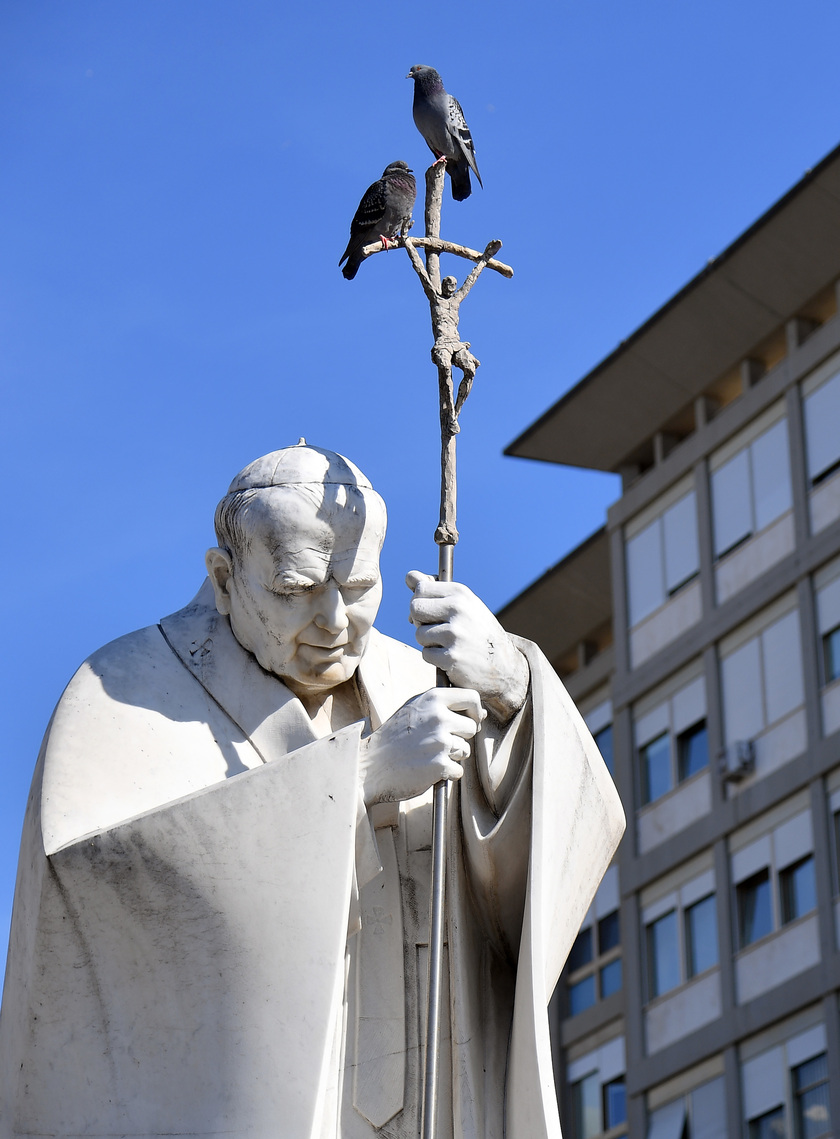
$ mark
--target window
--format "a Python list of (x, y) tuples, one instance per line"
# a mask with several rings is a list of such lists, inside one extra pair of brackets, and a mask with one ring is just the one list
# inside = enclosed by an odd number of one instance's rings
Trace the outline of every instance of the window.
[(637, 758), (640, 801), (644, 805), (655, 802), (681, 783), (707, 769), (709, 762), (706, 720), (706, 690), (700, 662), (696, 662), (666, 685), (654, 690), (634, 707), (634, 736)]
[(622, 986), (622, 966), (620, 954), (620, 932), (619, 913), (616, 909), (580, 931), (567, 961), (566, 973), (570, 1016), (574, 1016), (620, 990)]
[(614, 777), (613, 746), (613, 742), (612, 725), (608, 725), (600, 731), (594, 734), (593, 738), (603, 758), (610, 775)]
[[(721, 678), (726, 744), (741, 740), (753, 740), (767, 728), (801, 706), (804, 701), (803, 674), (798, 610), (794, 608), (768, 623), (753, 636), (730, 649), (721, 644)], [(737, 630), (733, 637), (736, 641), (739, 636)]]
[(836, 626), (822, 637), (825, 683), (830, 683), (840, 677), (840, 626)]
[(804, 792), (788, 801), (789, 817), (757, 837), (754, 830), (749, 845), (739, 846), (737, 832), (730, 837), (732, 873), (735, 890), (739, 944), (742, 949), (816, 909), (816, 891), (813, 848), (813, 833), (810, 809), (801, 810), (808, 797)]
[(593, 955), (593, 931), (591, 927), (585, 927), (579, 933), (573, 945), (568, 958), (568, 967), (570, 971), (574, 972), (592, 961)]
[(625, 1079), (623, 1075), (603, 1085), (603, 1111), (604, 1129), (609, 1130), (627, 1122)]
[(664, 894), (656, 882), (641, 892), (641, 918), (645, 931), (645, 946), (647, 957), (648, 1000), (652, 1000), (687, 982), (718, 964), (718, 946), (715, 881), (711, 850), (705, 858), (706, 869), (699, 872), (704, 862), (696, 860), (686, 866), (686, 871), (690, 876)]
[(775, 1109), (749, 1121), (749, 1139), (787, 1139), (784, 1107), (779, 1107)]
[(793, 921), (816, 908), (816, 889), (814, 869), (814, 857), (809, 855), (780, 872), (779, 878), (781, 898), (782, 925)]
[(783, 417), (712, 471), (711, 486), (715, 556), (721, 557), (792, 508), (792, 498), (786, 421)]
[(816, 574), (814, 580), (818, 628), (822, 646), (822, 656), (823, 684), (829, 684), (840, 678), (840, 559), (835, 559)]
[(672, 910), (647, 926), (647, 930), (650, 997), (656, 997), (681, 984), (679, 956), (677, 914), (676, 910)]
[(628, 604), (630, 626), (635, 625), (658, 608), (699, 572), (696, 497), (692, 489), (665, 509), (661, 514), (626, 540)]
[(590, 975), (573, 984), (569, 984), (569, 1015), (575, 1016), (596, 1004), (595, 981), (594, 973)]
[(828, 1071), (826, 1054), (821, 1054), (799, 1065), (792, 1070), (792, 1076), (797, 1139), (828, 1139), (832, 1135), (830, 1117)]
[(718, 964), (718, 948), (715, 895), (711, 894), (685, 909), (687, 974), (690, 978)]
[(619, 911), (615, 910), (598, 921), (598, 934), (599, 952), (603, 954), (620, 945), (620, 932)]
[(575, 1139), (590, 1139), (602, 1133), (599, 1077), (597, 1072), (593, 1072), (571, 1086), (572, 1096)]
[(696, 774), (708, 765), (708, 744), (706, 722), (702, 720), (679, 734), (677, 738), (677, 753), (679, 778), (681, 782)]
[(601, 998), (604, 999), (621, 989), (622, 985), (622, 962), (620, 957), (600, 969), (600, 986)]
[(682, 782), (708, 767), (708, 748), (706, 722), (704, 718), (676, 736), (676, 781), (674, 775), (670, 732), (664, 732), (639, 749), (642, 781), (642, 799), (645, 804), (653, 802), (669, 792), (677, 782)]
[(808, 474), (813, 485), (832, 475), (840, 463), (840, 432), (836, 429), (840, 419), (840, 372), (836, 372), (832, 377), (805, 396), (803, 402)]
[(649, 1113), (647, 1139), (727, 1139), (724, 1082), (723, 1078), (719, 1077), (695, 1088), (692, 1092)]
[(587, 1053), (568, 1062), (566, 1069), (566, 1079), (570, 1088), (572, 1127), (564, 1127), (564, 1135), (569, 1132), (568, 1139), (588, 1139), (624, 1125), (627, 1117), (625, 1089), (625, 1049), (623, 1036), (613, 1037)]
[(744, 947), (765, 936), (773, 930), (772, 904), (769, 869), (765, 868), (744, 881), (739, 883), (736, 888), (740, 946)]
[[(778, 1022), (757, 1037), (740, 1044), (742, 1099), (750, 1139), (830, 1139), (834, 1134), (831, 1125), (825, 1024), (820, 1021), (803, 1022), (802, 1010), (785, 1025)], [(762, 1050), (756, 1050), (761, 1043), (766, 1044)]]
[(672, 785), (671, 778), (670, 735), (666, 732), (643, 747), (640, 752), (642, 764), (643, 784), (643, 802), (648, 803), (659, 798), (670, 790)]

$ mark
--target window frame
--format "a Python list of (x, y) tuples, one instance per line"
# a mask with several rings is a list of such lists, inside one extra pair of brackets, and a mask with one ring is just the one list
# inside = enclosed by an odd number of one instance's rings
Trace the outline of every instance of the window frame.
[[(696, 487), (692, 478), (666, 493), (662, 504), (642, 525), (634, 526), (632, 519), (624, 534), (625, 588), (628, 628), (635, 628), (659, 610), (687, 586), (698, 579), (700, 572), (699, 516)], [(687, 534), (689, 548), (694, 556), (687, 559), (695, 567), (687, 572), (671, 572), (668, 549), (673, 549), (673, 535), (668, 535), (668, 521), (676, 518), (679, 511), (687, 507), (689, 498), (693, 500), (693, 531), (689, 522)], [(640, 598), (639, 582), (659, 599), (652, 606), (643, 591)], [(647, 550), (639, 540), (643, 537), (652, 544)]]
[[(616, 907), (598, 919), (595, 915), (589, 924), (582, 926), (574, 942), (564, 969), (564, 976), (566, 991), (566, 1012), (569, 1017), (577, 1016), (607, 999), (623, 988), (623, 975), (620, 908)], [(605, 995), (603, 991), (603, 971), (617, 962), (620, 964), (622, 970), (621, 985)], [(593, 987), (593, 1001), (576, 1011), (572, 1011), (572, 992), (591, 980)], [(591, 944), (591, 953), (588, 959), (582, 962), (573, 970), (568, 967), (573, 955), (575, 946), (582, 936), (588, 936)], [(601, 950), (602, 929), (607, 930), (605, 923), (614, 918), (618, 933), (618, 940)]]

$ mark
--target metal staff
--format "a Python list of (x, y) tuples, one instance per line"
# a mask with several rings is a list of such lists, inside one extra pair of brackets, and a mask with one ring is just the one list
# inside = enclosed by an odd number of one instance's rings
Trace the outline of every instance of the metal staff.
[[(424, 269), (412, 240), (404, 234), (402, 239), (430, 304), (434, 343), (431, 354), (439, 376), (441, 439), (441, 486), (440, 519), (434, 536), (439, 548), (438, 581), (453, 581), (454, 547), (458, 540), (456, 524), (456, 437), (459, 431), (458, 415), (470, 391), (479, 362), (470, 352), (470, 345), (458, 337), (459, 306), (487, 264), (506, 276), (512, 276), (512, 269), (492, 260), (502, 243), (497, 240), (490, 242), (482, 254), (440, 240), (440, 217), (445, 166), (436, 162), (426, 173), (425, 238), (426, 265)], [(444, 780), (433, 786), (433, 823), (427, 1004), (421, 1139), (434, 1139), (438, 1085), (438, 1069), (445, 914), (446, 845), (448, 781)], [(439, 253), (443, 249), (477, 262), (459, 290), (455, 277), (440, 278)], [(452, 370), (455, 365), (463, 373), (456, 398)], [(446, 673), (438, 669), (437, 685), (449, 686)]]

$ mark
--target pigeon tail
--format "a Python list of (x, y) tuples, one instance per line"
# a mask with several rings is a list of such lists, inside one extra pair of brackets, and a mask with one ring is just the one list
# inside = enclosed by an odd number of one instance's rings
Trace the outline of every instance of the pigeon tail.
[(447, 161), (446, 168), (451, 177), (451, 188), (452, 196), (455, 201), (462, 201), (468, 198), (472, 191), (469, 166), (464, 161), (456, 163)]

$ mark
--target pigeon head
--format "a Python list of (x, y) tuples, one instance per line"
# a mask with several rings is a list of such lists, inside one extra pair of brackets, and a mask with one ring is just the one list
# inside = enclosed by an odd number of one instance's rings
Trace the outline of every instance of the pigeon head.
[(383, 177), (394, 175), (409, 173), (409, 174), (414, 173), (407, 163), (401, 160), (396, 160), (388, 165), (383, 173)]
[(440, 75), (434, 68), (424, 65), (413, 65), (406, 77), (414, 79), (416, 83), (425, 94), (430, 94), (444, 90), (443, 84)]

